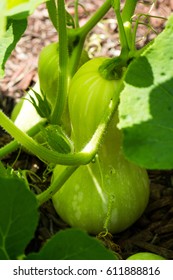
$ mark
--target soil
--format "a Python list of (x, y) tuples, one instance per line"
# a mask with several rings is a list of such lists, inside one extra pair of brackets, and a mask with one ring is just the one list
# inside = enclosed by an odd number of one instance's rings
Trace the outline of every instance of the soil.
[[(173, 170), (166, 171), (158, 170), (148, 171), (150, 179), (150, 185), (151, 189), (150, 200), (147, 209), (139, 220), (127, 230), (122, 233), (114, 235), (99, 235), (98, 238), (109, 248), (119, 254), (120, 258), (125, 259), (131, 254), (142, 251), (149, 251), (161, 255), (167, 259), (173, 259)], [(28, 27), (6, 64), (5, 72), (5, 76), (0, 82), (0, 106), (8, 116), (11, 112), (14, 106), (24, 94), (28, 87), (33, 85), (38, 80), (37, 71), (37, 65), (39, 52), (43, 47), (51, 42), (58, 40), (57, 34), (50, 21), (44, 4), (38, 7), (35, 11), (28, 19)], [(160, 0), (156, 1), (144, 0), (139, 2), (136, 11), (136, 18), (141, 14), (149, 14), (155, 17), (151, 17), (141, 16), (139, 21), (143, 21), (138, 30), (137, 37), (137, 44), (139, 48), (148, 42), (164, 29), (166, 19), (171, 13), (173, 9), (173, 0)], [(117, 23), (113, 12), (109, 11), (102, 21), (90, 33), (86, 42), (85, 47), (91, 58), (94, 56), (115, 56), (119, 50), (119, 42), (117, 30)], [(46, 169), (46, 165), (33, 156), (20, 149), (4, 158), (3, 161), (6, 165), (12, 165), (14, 169), (30, 170), (28, 177), (33, 189), (37, 193), (46, 188), (49, 184), (51, 173)], [(40, 222), (34, 238), (27, 248), (26, 252), (34, 251), (38, 251), (44, 242), (59, 230), (68, 227), (57, 215), (50, 200), (41, 207)], [(104, 1), (98, 0), (96, 1), (80, 1), (85, 4), (86, 12), (80, 6), (80, 25), (84, 24), (90, 16)], [(0, 147), (11, 140), (9, 135), (0, 130)], [(69, 12), (72, 14), (74, 10), (71, 1), (66, 1)]]

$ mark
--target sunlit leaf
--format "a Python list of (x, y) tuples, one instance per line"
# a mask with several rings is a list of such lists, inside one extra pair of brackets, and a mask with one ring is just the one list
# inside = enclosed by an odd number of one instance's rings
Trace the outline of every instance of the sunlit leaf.
[(27, 26), (27, 22), (26, 19), (21, 19), (23, 20), (8, 20), (7, 30), (5, 31), (3, 35), (0, 39), (0, 76), (1, 78), (4, 74), (4, 70), (5, 64), (11, 53), (15, 47), (18, 41), (19, 41)]
[(7, 0), (6, 12), (6, 16), (11, 17), (17, 19), (25, 18), (29, 15), (33, 13), (37, 6), (49, 0)]
[(131, 64), (127, 72), (125, 80), (125, 87), (121, 95), (120, 101), (119, 112), (120, 122), (118, 126), (123, 131), (124, 137), (124, 152), (127, 158), (137, 164), (149, 169), (173, 169), (173, 84), (173, 56), (172, 52), (173, 32), (173, 14), (168, 21), (165, 30), (156, 38), (154, 43), (145, 51), (145, 53)]

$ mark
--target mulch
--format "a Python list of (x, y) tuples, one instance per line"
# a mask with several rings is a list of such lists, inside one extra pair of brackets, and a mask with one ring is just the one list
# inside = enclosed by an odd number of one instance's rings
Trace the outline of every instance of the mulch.
[[(121, 234), (102, 236), (98, 237), (106, 246), (119, 254), (120, 258), (125, 259), (132, 254), (141, 251), (149, 251), (161, 255), (167, 259), (173, 259), (173, 170), (166, 171), (158, 170), (150, 170), (149, 173), (151, 189), (150, 200), (147, 209), (139, 220), (132, 226)], [(39, 52), (45, 45), (58, 40), (57, 34), (50, 21), (44, 4), (38, 7), (33, 14), (28, 19), (28, 27), (6, 64), (5, 73), (4, 77), (0, 82), (0, 107), (9, 115), (16, 102), (24, 95), (25, 91), (37, 81), (37, 65)], [(117, 23), (111, 10), (105, 17), (90, 33), (86, 41), (85, 47), (91, 58), (94, 56), (115, 56), (119, 50), (119, 42), (117, 30)], [(136, 11), (136, 15), (149, 13), (158, 17), (153, 17), (149, 18), (141, 15), (141, 20), (146, 24), (141, 24), (137, 35), (139, 48), (145, 44), (163, 30), (166, 21), (157, 16), (167, 18), (173, 10), (173, 0), (157, 0), (154, 6), (150, 5), (154, 1), (144, 0), (139, 3)], [(32, 251), (37, 251), (44, 242), (59, 230), (68, 226), (58, 217), (50, 201), (41, 206), (41, 211), (40, 222), (34, 238), (27, 248), (27, 252)], [(49, 183), (51, 172), (45, 181), (46, 166), (36, 158), (22, 151), (16, 151), (4, 159), (4, 163), (13, 165), (14, 168), (28, 169), (37, 175), (41, 178), (30, 176), (29, 180), (37, 185), (38, 189), (45, 189)], [(85, 4), (86, 12), (80, 7), (80, 23), (84, 24), (88, 18), (104, 1), (98, 0), (96, 1), (80, 1)], [(0, 144), (1, 146), (10, 141), (10, 136), (1, 131)], [(70, 13), (73, 13), (73, 7), (70, 1), (66, 1)], [(152, 25), (152, 29), (147, 26)]]

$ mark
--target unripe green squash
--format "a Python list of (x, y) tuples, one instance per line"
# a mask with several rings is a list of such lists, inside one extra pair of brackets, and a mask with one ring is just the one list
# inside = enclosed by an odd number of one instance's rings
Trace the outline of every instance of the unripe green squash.
[[(95, 161), (85, 166), (80, 166), (70, 178), (66, 182), (63, 186), (53, 197), (53, 203), (56, 210), (60, 217), (71, 226), (83, 229), (92, 234), (97, 234), (107, 229), (110, 233), (118, 233), (130, 227), (143, 213), (147, 205), (149, 197), (149, 180), (146, 170), (143, 169), (126, 160), (123, 155), (121, 146), (122, 142), (122, 136), (120, 131), (116, 127), (117, 122), (114, 118), (110, 124), (108, 131), (101, 146)], [(64, 166), (57, 165), (54, 171), (53, 179), (64, 170)]]

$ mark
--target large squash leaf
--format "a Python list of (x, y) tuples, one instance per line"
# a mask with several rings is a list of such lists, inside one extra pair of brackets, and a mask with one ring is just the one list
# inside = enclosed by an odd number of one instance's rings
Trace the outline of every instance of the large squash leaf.
[(149, 169), (173, 169), (173, 54), (172, 50), (173, 34), (173, 15), (171, 15), (167, 23), (165, 30), (157, 37), (152, 45), (144, 52), (142, 56), (137, 59), (130, 65), (125, 78), (125, 87), (120, 97), (119, 116), (120, 120), (118, 127), (123, 131), (124, 137), (123, 147), (126, 157), (130, 160), (139, 165)]
[(78, 229), (67, 229), (65, 230), (61, 230), (44, 245), (40, 252), (36, 253), (29, 254), (27, 257), (28, 260), (113, 260), (118, 259), (116, 255), (112, 252), (104, 247), (96, 238), (90, 236), (85, 232)]
[(39, 214), (38, 213), (38, 205), (37, 201), (35, 197), (27, 187), (25, 183), (22, 179), (10, 177), (4, 176), (6, 177), (0, 177), (0, 260), (17, 259), (20, 255), (24, 254), (24, 250), (29, 242), (33, 237), (37, 226)]

